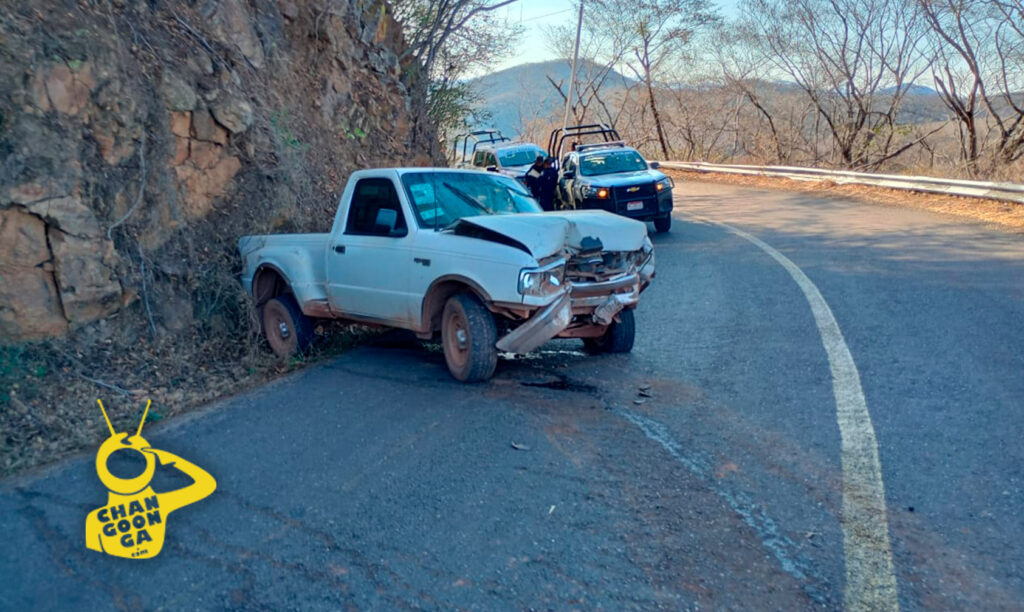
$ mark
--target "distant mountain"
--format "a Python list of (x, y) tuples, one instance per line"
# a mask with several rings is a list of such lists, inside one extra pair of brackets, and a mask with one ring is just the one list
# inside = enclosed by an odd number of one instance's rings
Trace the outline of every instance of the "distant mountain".
[[(922, 85), (912, 84), (907, 86), (905, 90), (907, 94), (920, 95), (932, 95), (936, 93), (934, 89)], [(897, 92), (897, 87), (890, 87), (879, 90), (880, 93), (888, 95)]]
[[(469, 83), (483, 99), (483, 105), (493, 116), (487, 124), (475, 127), (493, 127), (512, 137), (516, 136), (524, 122), (539, 118), (545, 118), (560, 112), (564, 107), (564, 100), (547, 78), (561, 84), (562, 90), (566, 91), (571, 74), (571, 63), (563, 59), (544, 62), (519, 65), (473, 79)], [(606, 79), (601, 91), (606, 91), (627, 86), (634, 81), (613, 70)], [(597, 74), (601, 67), (591, 62), (582, 61), (578, 67), (579, 74)]]
[[(571, 65), (566, 59), (520, 65), (472, 79), (469, 83), (482, 98), (484, 108), (492, 114), (491, 120), (474, 128), (494, 128), (513, 138), (517, 137), (524, 124), (529, 121), (563, 116), (564, 101), (547, 77), (561, 85), (564, 92), (570, 78)], [(902, 124), (919, 124), (945, 120), (949, 114), (934, 89), (921, 85), (910, 85), (907, 91), (896, 122)], [(802, 93), (796, 83), (781, 81), (759, 81), (760, 94), (770, 99), (773, 95), (788, 96)], [(625, 89), (637, 82), (612, 70), (602, 87), (602, 98), (610, 99), (615, 89)], [(584, 74), (595, 73), (602, 68), (595, 63), (584, 61), (578, 69)], [(894, 94), (895, 88), (879, 90), (879, 104), (884, 106), (886, 97)], [(692, 89), (691, 85), (675, 85), (681, 89)]]

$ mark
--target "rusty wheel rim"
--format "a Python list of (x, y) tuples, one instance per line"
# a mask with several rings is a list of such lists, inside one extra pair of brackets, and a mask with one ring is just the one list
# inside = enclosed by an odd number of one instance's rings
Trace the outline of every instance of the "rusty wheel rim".
[(297, 343), (294, 326), (291, 317), (276, 303), (267, 305), (264, 310), (264, 328), (267, 339), (274, 353), (282, 357), (286, 357), (294, 353)]
[(445, 355), (451, 365), (457, 369), (463, 368), (468, 361), (469, 345), (469, 338), (468, 323), (463, 313), (458, 309), (452, 308), (446, 315), (443, 323)]

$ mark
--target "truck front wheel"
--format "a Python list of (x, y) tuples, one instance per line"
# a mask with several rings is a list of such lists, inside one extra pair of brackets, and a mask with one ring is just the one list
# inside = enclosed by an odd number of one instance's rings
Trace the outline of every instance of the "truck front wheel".
[(285, 359), (308, 350), (312, 344), (314, 332), (311, 320), (303, 314), (293, 296), (288, 293), (271, 299), (262, 308), (262, 322), (263, 332), (273, 352), (279, 357)]
[(488, 311), (476, 296), (468, 293), (460, 293), (448, 298), (442, 314), (441, 331), (444, 356), (449, 370), (453, 377), (462, 382), (477, 382), (489, 379), (495, 371), (497, 360), (497, 330), (493, 315)]
[(665, 233), (670, 231), (672, 223), (672, 219), (671, 215), (666, 215), (666, 216), (654, 219), (654, 224), (655, 228), (658, 233)]
[(624, 310), (619, 313), (619, 320), (610, 324), (603, 335), (595, 338), (584, 338), (585, 349), (592, 353), (629, 353), (633, 347), (635, 335), (635, 319), (633, 310)]

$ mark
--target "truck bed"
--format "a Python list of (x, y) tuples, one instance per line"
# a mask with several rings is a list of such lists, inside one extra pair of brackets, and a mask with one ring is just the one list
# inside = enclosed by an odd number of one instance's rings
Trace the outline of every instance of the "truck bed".
[(246, 291), (252, 296), (253, 273), (263, 264), (268, 263), (278, 270), (286, 279), (303, 311), (310, 315), (317, 314), (308, 310), (312, 301), (326, 304), (326, 285), (325, 254), (329, 246), (330, 234), (326, 233), (294, 234), (254, 235), (240, 237), (238, 246), (245, 265), (241, 280)]

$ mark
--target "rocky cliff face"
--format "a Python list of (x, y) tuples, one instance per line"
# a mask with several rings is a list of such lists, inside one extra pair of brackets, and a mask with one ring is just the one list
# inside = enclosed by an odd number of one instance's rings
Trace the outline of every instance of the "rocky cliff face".
[(208, 0), (175, 2), (39, 0), (7, 7), (0, 29), (0, 343), (58, 337), (106, 318), (154, 337), (197, 328), (224, 333), (243, 312), (225, 306), (236, 302), (234, 242), (242, 234), (271, 231), (325, 231), (349, 171), (375, 165), (425, 165), (439, 159), (435, 137), (426, 122), (422, 100), (414, 99), (404, 83), (411, 67), (398, 62), (404, 42), (385, 5), (377, 0)]

